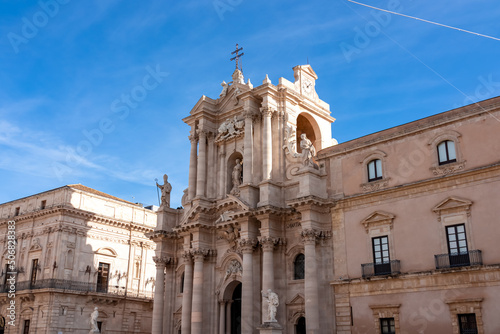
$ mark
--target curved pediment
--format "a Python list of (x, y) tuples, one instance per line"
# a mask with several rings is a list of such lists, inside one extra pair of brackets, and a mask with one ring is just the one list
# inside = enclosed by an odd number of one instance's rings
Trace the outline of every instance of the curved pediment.
[(109, 247), (102, 247), (104, 248), (100, 248), (94, 253), (96, 254), (113, 257), (117, 257), (117, 252), (113, 249)]

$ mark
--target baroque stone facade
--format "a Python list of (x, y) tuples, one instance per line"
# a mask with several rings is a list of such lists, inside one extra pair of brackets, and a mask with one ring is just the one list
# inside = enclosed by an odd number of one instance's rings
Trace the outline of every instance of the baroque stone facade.
[[(155, 268), (153, 258), (155, 245), (145, 234), (152, 232), (156, 224), (156, 212), (78, 184), (62, 187), (0, 205), (0, 248), (2, 252), (1, 264), (2, 271), (0, 297), (0, 314), (7, 322), (11, 321), (8, 307), (13, 299), (16, 306), (14, 327), (5, 324), (6, 333), (89, 333), (90, 327), (89, 320), (95, 306), (99, 308), (97, 323), (103, 333), (151, 333), (152, 298), (155, 284)], [(8, 266), (8, 226), (14, 226), (16, 243), (15, 268)], [(16, 283), (15, 299), (8, 295), (11, 285), (9, 279), (14, 275)]]
[[(496, 316), (500, 291), (500, 254), (497, 250), (499, 208), (496, 204), (500, 178), (500, 121), (500, 98), (453, 110), (341, 144), (331, 138), (331, 118), (329, 107), (315, 92), (316, 75), (309, 65), (294, 67), (294, 83), (281, 77), (275, 86), (268, 77), (257, 87), (245, 82), (238, 68), (217, 99), (202, 96), (184, 121), (191, 127), (190, 142), (189, 186), (182, 200), (183, 209), (162, 209), (158, 215), (158, 226), (150, 238), (156, 242), (157, 280), (154, 302), (152, 333), (221, 333), (459, 333), (461, 325), (476, 326), (479, 334), (500, 332), (500, 322)], [(275, 323), (269, 321), (268, 304), (263, 296), (269, 289), (279, 297)]]

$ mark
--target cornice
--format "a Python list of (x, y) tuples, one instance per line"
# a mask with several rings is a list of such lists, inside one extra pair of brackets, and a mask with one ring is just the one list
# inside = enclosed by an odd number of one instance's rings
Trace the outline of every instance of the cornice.
[[(425, 192), (428, 194), (434, 190), (440, 192), (446, 187), (460, 187), (490, 179), (495, 179), (500, 181), (500, 162), (488, 166), (484, 166), (450, 175), (442, 176), (391, 187), (368, 193), (360, 193), (336, 199), (339, 207), (345, 209), (362, 205), (369, 204), (373, 202), (379, 202), (383, 198), (385, 202), (394, 199), (400, 199), (407, 196), (414, 196)], [(456, 183), (460, 180), (460, 184)]]
[(47, 209), (32, 212), (14, 217), (0, 219), (0, 226), (1, 226), (12, 220), (20, 222), (41, 217), (52, 214), (68, 215), (75, 217), (82, 217), (87, 218), (88, 221), (125, 229), (143, 233), (153, 232), (155, 228), (141, 225), (134, 223), (103, 216), (87, 211), (70, 207), (65, 205), (58, 205)]

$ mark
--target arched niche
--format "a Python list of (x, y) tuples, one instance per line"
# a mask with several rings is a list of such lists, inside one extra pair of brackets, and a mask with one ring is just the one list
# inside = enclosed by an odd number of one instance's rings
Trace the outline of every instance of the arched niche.
[[(227, 162), (226, 183), (226, 192), (228, 195), (231, 191), (233, 187), (233, 177), (232, 179), (233, 170), (236, 165), (236, 161), (239, 160), (240, 163), (243, 168), (243, 157), (241, 153), (239, 152), (233, 152), (229, 157)], [(242, 183), (242, 179), (243, 173), (242, 171), (240, 180), (240, 184)]]
[(298, 153), (303, 152), (300, 146), (301, 136), (304, 132), (307, 137), (313, 144), (317, 151), (321, 149), (321, 135), (320, 130), (317, 123), (311, 115), (306, 112), (303, 112), (298, 115), (296, 123), (296, 138), (297, 146), (296, 148)]

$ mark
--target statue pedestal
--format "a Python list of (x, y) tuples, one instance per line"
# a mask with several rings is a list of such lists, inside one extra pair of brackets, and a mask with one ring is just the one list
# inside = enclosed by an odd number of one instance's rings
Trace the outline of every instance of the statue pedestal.
[(282, 334), (283, 332), (283, 328), (276, 322), (265, 322), (265, 323), (258, 327), (257, 329), (258, 329), (260, 334)]

